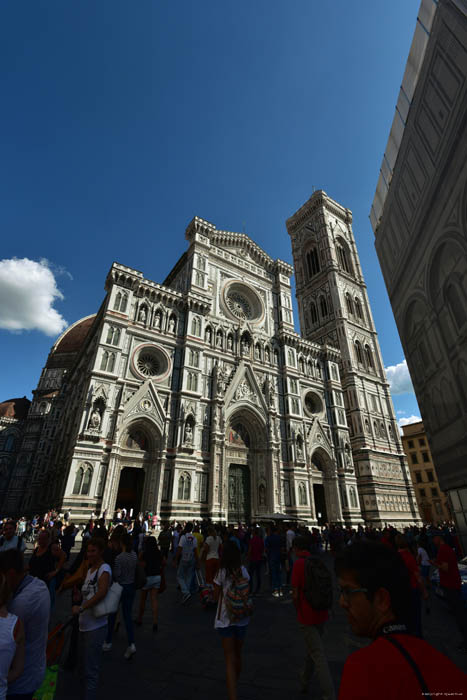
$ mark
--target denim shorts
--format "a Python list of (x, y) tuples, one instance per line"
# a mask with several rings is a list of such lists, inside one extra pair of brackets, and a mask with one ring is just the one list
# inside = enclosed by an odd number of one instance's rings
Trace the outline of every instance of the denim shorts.
[(226, 627), (220, 628), (216, 628), (221, 638), (234, 638), (238, 640), (244, 640), (247, 632), (248, 625), (231, 625)]
[(158, 590), (160, 588), (161, 580), (161, 575), (156, 575), (152, 576), (148, 576), (146, 580), (146, 584), (144, 586), (142, 590), (149, 590), (154, 589)]

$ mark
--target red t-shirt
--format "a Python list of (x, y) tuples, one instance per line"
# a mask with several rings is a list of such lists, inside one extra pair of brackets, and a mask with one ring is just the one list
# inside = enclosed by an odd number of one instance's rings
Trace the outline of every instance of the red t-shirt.
[(250, 556), (249, 554), (250, 561), (255, 562), (261, 561), (263, 556), (264, 550), (264, 543), (263, 539), (259, 536), (254, 535), (250, 542)]
[[(383, 637), (379, 637), (368, 646), (353, 653), (347, 658), (344, 668), (339, 691), (339, 700), (387, 700), (416, 699), (423, 700), (422, 690), (414, 670), (398, 649)], [(467, 695), (467, 676), (444, 655), (423, 640), (408, 634), (393, 634), (394, 638), (405, 647), (417, 665), (433, 698), (456, 694), (460, 697)]]
[(414, 556), (412, 554), (408, 549), (402, 549), (397, 552), (401, 556), (404, 561), (404, 563), (409, 572), (410, 576), (410, 584), (412, 589), (418, 588), (418, 577), (419, 571), (417, 563)]
[(309, 552), (297, 552), (298, 557), (294, 563), (292, 572), (291, 583), (292, 587), (297, 588), (298, 593), (298, 597), (296, 605), (297, 614), (297, 618), (300, 623), (307, 625), (312, 625), (321, 624), (327, 621), (328, 617), (328, 610), (314, 610), (307, 600), (304, 593), (305, 577), (305, 559), (309, 557)]
[(448, 571), (446, 572), (439, 568), (440, 585), (452, 589), (461, 589), (461, 578), (459, 572), (456, 555), (453, 549), (445, 543), (444, 543), (439, 546), (436, 561), (437, 564), (446, 563), (448, 564)]

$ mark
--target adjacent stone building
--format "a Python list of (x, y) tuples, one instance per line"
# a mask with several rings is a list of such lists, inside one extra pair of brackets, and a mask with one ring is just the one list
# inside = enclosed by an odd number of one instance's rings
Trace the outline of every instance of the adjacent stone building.
[(24, 429), (26, 424), (26, 419), (31, 402), (25, 397), (21, 398), (14, 398), (0, 403), (0, 503), (6, 504), (7, 494), (17, 486), (21, 469), (18, 463), (18, 456), (20, 451)]
[(467, 164), (467, 5), (460, 0), (422, 0), (417, 25), (383, 162), (370, 218), (374, 227), (376, 247), (436, 468), (441, 489), (448, 493), (463, 547), (467, 547)]
[(408, 461), (420, 515), (424, 523), (437, 524), (452, 520), (447, 497), (440, 488), (435, 466), (433, 462), (423, 422), (419, 421), (402, 427), (402, 442)]
[(290, 278), (295, 268), (280, 260), (273, 260), (245, 234), (219, 230), (211, 223), (195, 216), (185, 232), (189, 246), (162, 285), (147, 279), (138, 271), (114, 262), (105, 281), (106, 295), (98, 312), (74, 324), (53, 346), (36, 390), (28, 418), (35, 423), (43, 416), (41, 427), (22, 446), (37, 453), (31, 464), (29, 486), (24, 497), (12, 495), (9, 502), (18, 512), (57, 505), (82, 518), (123, 507), (156, 512), (163, 520), (207, 517), (230, 522), (255, 520), (277, 511), (310, 523), (413, 523), (417, 518), (416, 505), (401, 445), (351, 226), (351, 213), (322, 193), (318, 192), (287, 222), (294, 254), (302, 335), (294, 331)]

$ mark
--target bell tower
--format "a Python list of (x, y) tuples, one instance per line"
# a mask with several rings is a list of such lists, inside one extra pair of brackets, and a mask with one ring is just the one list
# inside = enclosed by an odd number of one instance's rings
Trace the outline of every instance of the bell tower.
[(352, 228), (352, 213), (331, 198), (320, 189), (286, 222), (291, 239), (296, 281), (296, 292), (302, 337), (313, 342), (338, 348), (341, 354), (340, 373), (363, 518), (369, 524), (378, 526), (383, 523), (408, 524), (420, 519), (400, 438), (374, 323)]

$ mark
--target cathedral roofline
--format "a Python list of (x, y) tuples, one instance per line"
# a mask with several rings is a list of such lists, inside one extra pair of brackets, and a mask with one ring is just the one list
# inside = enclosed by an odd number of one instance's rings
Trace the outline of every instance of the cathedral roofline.
[(329, 197), (325, 191), (321, 190), (317, 190), (312, 195), (293, 215), (286, 220), (286, 225), (289, 235), (293, 234), (296, 230), (302, 226), (308, 218), (320, 208), (325, 207), (331, 213), (346, 223), (352, 223), (352, 214), (351, 210), (344, 207), (336, 201)]
[(197, 234), (207, 238), (211, 244), (222, 246), (227, 245), (237, 247), (248, 252), (250, 256), (269, 271), (273, 273), (278, 272), (287, 276), (291, 277), (294, 273), (292, 265), (280, 259), (273, 259), (245, 233), (232, 232), (223, 230), (218, 230), (214, 224), (197, 216), (195, 216), (188, 225), (186, 231), (185, 236), (187, 240), (193, 241)]

